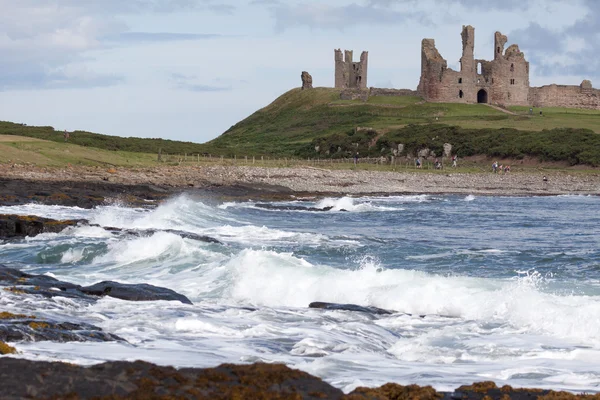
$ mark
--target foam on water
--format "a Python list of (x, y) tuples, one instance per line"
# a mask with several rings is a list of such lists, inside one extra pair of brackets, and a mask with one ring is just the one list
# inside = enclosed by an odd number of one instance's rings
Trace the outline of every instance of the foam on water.
[[(586, 233), (595, 227), (598, 198), (585, 198), (584, 219), (565, 206), (565, 222), (554, 211), (557, 202), (583, 202), (578, 198), (519, 199), (518, 206), (511, 198), (494, 198), (494, 212), (484, 214), (488, 199), (469, 196), (409, 196), (325, 199), (315, 205), (351, 212), (315, 213), (275, 213), (257, 208), (249, 209), (250, 203), (231, 203), (218, 207), (182, 195), (152, 210), (125, 208), (113, 204), (88, 210), (35, 205), (0, 208), (0, 212), (38, 215), (55, 218), (85, 218), (102, 226), (158, 231), (141, 237), (106, 231), (99, 227), (72, 227), (58, 234), (45, 234), (1, 246), (0, 254), (24, 269), (81, 284), (107, 280), (165, 286), (189, 297), (196, 304), (187, 305), (176, 302), (129, 302), (105, 297), (92, 305), (60, 297), (45, 299), (0, 291), (0, 310), (92, 323), (126, 339), (130, 343), (16, 343), (21, 357), (92, 364), (109, 359), (142, 359), (165, 365), (208, 367), (225, 362), (283, 362), (319, 376), (348, 392), (359, 385), (375, 386), (388, 382), (432, 384), (443, 391), (485, 378), (520, 386), (593, 391), (600, 383), (600, 374), (595, 372), (600, 353), (600, 297), (592, 289), (600, 280), (596, 273), (598, 237)], [(392, 315), (374, 316), (367, 313), (308, 309), (309, 302), (320, 301), (373, 306), (400, 312)], [(515, 235), (501, 235), (492, 242), (475, 242), (481, 234), (467, 231), (486, 225), (511, 230)], [(550, 231), (541, 236), (531, 218), (541, 219), (545, 211), (554, 218), (548, 221), (570, 240), (557, 241)], [(218, 237), (225, 245), (212, 244), (184, 238), (166, 228)], [(479, 268), (504, 270), (504, 275), (480, 277)], [(584, 270), (587, 278), (577, 281), (565, 272)], [(573, 218), (581, 221), (582, 229), (569, 231)], [(452, 234), (435, 241), (444, 231)], [(436, 270), (449, 264), (455, 267)]]
[(402, 209), (394, 207), (390, 207), (374, 205), (369, 201), (357, 201), (350, 197), (344, 197), (340, 198), (326, 198), (317, 202), (315, 207), (323, 209), (328, 207), (332, 207), (331, 211), (363, 212), (386, 211), (397, 211)]

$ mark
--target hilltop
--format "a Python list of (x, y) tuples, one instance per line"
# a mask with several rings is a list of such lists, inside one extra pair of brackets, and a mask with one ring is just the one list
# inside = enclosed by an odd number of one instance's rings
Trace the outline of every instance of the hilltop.
[(503, 109), (482, 104), (428, 103), (416, 96), (370, 96), (367, 102), (340, 99), (341, 89), (319, 88), (304, 90), (297, 88), (285, 93), (269, 105), (236, 124), (222, 135), (206, 144), (213, 152), (234, 155), (273, 155), (310, 158), (347, 157), (357, 150), (361, 155), (376, 156), (390, 156), (400, 143), (404, 145), (404, 152), (398, 155), (414, 154), (425, 147), (441, 156), (444, 143), (450, 143), (459, 157), (478, 155), (509, 158), (537, 157), (543, 161), (565, 161), (571, 164), (600, 164), (600, 123), (600, 111), (555, 108), (535, 109), (530, 113), (527, 107), (514, 107)]

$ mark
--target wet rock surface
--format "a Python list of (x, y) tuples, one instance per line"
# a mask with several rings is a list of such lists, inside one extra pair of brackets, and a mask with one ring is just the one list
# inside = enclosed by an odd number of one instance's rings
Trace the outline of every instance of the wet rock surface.
[(184, 238), (209, 243), (224, 244), (216, 239), (208, 236), (179, 230), (169, 229), (157, 230), (159, 229), (125, 229), (114, 227), (105, 227), (95, 224), (90, 224), (86, 219), (66, 220), (57, 220), (28, 215), (28, 216), (5, 214), (0, 214), (0, 239), (6, 240), (24, 237), (32, 237), (45, 232), (58, 233), (68, 227), (82, 225), (100, 227), (112, 233), (140, 237), (150, 236), (158, 232), (163, 232), (172, 233)]
[(0, 360), (0, 376), (2, 399), (56, 399), (60, 398), (77, 399), (258, 399), (266, 400), (274, 399), (395, 400), (411, 399), (420, 400), (508, 400), (593, 399), (599, 396), (583, 395), (577, 396), (569, 393), (535, 389), (515, 389), (509, 386), (498, 387), (492, 382), (476, 383), (470, 386), (462, 386), (453, 392), (439, 392), (429, 386), (386, 384), (378, 388), (368, 388), (360, 387), (348, 394), (309, 374), (280, 364), (259, 363), (248, 365), (223, 364), (214, 368), (182, 368), (164, 367), (141, 361), (131, 362), (108, 362), (89, 367), (56, 362), (38, 362), (2, 356)]
[(144, 207), (157, 201), (161, 201), (182, 190), (176, 188), (146, 184), (134, 184), (114, 183), (99, 181), (43, 181), (20, 179), (0, 179), (0, 205), (15, 205), (33, 203), (52, 205), (75, 206), (82, 208), (92, 208), (110, 202), (118, 202), (134, 206)]
[(16, 237), (35, 236), (41, 233), (50, 232), (59, 232), (67, 227), (76, 225), (86, 221), (82, 220), (57, 220), (33, 216), (27, 216), (4, 214), (0, 214), (0, 239), (14, 238)]
[(309, 304), (309, 308), (313, 308), (329, 310), (341, 310), (348, 311), (363, 312), (371, 314), (382, 315), (387, 315), (399, 313), (395, 311), (383, 309), (377, 307), (354, 305), (356, 304), (341, 304), (337, 303), (317, 302), (313, 302)]
[(185, 304), (193, 304), (188, 298), (168, 288), (159, 287), (148, 284), (126, 284), (109, 281), (103, 281), (93, 285), (79, 288), (80, 291), (88, 295), (101, 296), (107, 296), (132, 301), (152, 301), (156, 300), (179, 301)]
[[(298, 211), (321, 212), (325, 212), (333, 210), (333, 206), (329, 206), (321, 208), (313, 207), (300, 206), (290, 205), (280, 205), (265, 203), (256, 203), (254, 206), (258, 208), (280, 211)], [(347, 211), (345, 210), (339, 210), (342, 211)]]
[(42, 319), (32, 315), (31, 316), (2, 312), (0, 315), (0, 342), (39, 341), (69, 342), (74, 341), (80, 342), (87, 341), (123, 341), (123, 339), (115, 335), (102, 331), (102, 329), (93, 325), (84, 323), (60, 322), (46, 319)]
[(62, 281), (46, 275), (33, 275), (0, 264), (0, 286), (8, 286), (5, 290), (23, 294), (36, 294), (48, 297), (58, 296), (83, 299), (89, 301), (94, 301), (101, 296), (113, 297), (125, 300), (136, 301), (175, 300), (187, 304), (193, 304), (188, 298), (170, 289), (146, 284), (127, 284), (107, 281), (86, 287)]

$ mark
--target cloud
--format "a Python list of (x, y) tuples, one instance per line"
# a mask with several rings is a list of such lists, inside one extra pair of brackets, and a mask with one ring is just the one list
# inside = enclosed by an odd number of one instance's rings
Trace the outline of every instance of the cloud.
[[(198, 78), (194, 75), (187, 75), (176, 73), (172, 73), (170, 77), (175, 87), (178, 89), (186, 90), (196, 92), (219, 92), (232, 90), (232, 86), (225, 86), (209, 85), (201, 83), (198, 83)], [(220, 79), (215, 79), (215, 82), (220, 82)]]
[(343, 29), (348, 26), (355, 25), (385, 24), (396, 25), (408, 19), (414, 19), (423, 20), (426, 14), (420, 11), (408, 10), (396, 11), (380, 7), (375, 4), (364, 5), (353, 3), (343, 6), (333, 6), (320, 3), (310, 3), (304, 2), (293, 5), (271, 2), (260, 1), (255, 4), (274, 4), (271, 8), (275, 18), (277, 31), (283, 31), (293, 26), (307, 26), (311, 28), (326, 29)]
[(519, 43), (522, 49), (526, 50), (526, 54), (535, 68), (536, 73), (543, 76), (560, 75), (578, 75), (597, 79), (600, 78), (600, 60), (598, 56), (600, 52), (600, 2), (593, 0), (584, 0), (580, 3), (585, 9), (585, 15), (560, 30), (542, 26), (536, 22), (531, 23), (525, 28), (510, 32), (511, 39)]
[[(0, 0), (0, 90), (38, 87), (44, 89), (67, 87), (82, 87), (115, 85), (123, 81), (123, 77), (109, 74), (94, 74), (91, 70), (83, 74), (63, 73), (75, 68), (74, 65), (83, 63), (91, 58), (94, 50), (103, 50), (119, 44), (131, 44), (139, 42), (207, 39), (217, 36), (209, 34), (156, 32), (129, 32), (129, 28), (121, 17), (127, 15), (145, 13), (168, 13), (190, 9), (221, 13), (232, 13), (236, 7), (214, 0), (75, 0)], [(79, 70), (90, 68), (79, 65)]]
[(126, 43), (155, 42), (180, 41), (211, 39), (222, 37), (222, 35), (214, 34), (201, 34), (183, 33), (161, 32), (123, 32), (117, 35), (104, 38), (109, 41)]

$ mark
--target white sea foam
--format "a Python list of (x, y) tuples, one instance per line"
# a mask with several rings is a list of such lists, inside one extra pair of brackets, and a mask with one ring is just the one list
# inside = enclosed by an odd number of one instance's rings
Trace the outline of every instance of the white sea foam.
[[(292, 214), (299, 221), (281, 220), (279, 213), (247, 212), (245, 202), (216, 207), (182, 195), (152, 210), (123, 208), (113, 205), (90, 210), (54, 208), (50, 206), (14, 209), (28, 215), (37, 209), (41, 216), (88, 218), (101, 225), (135, 229), (151, 229), (160, 231), (143, 237), (108, 233), (99, 227), (72, 227), (59, 234), (48, 234), (2, 246), (2, 254), (13, 258), (29, 246), (28, 263), (22, 268), (84, 285), (105, 280), (162, 285), (190, 297), (194, 306), (172, 301), (130, 302), (106, 297), (92, 304), (59, 297), (49, 299), (0, 291), (0, 309), (62, 320), (89, 322), (126, 339), (129, 343), (16, 343), (20, 357), (91, 364), (111, 359), (141, 359), (166, 365), (207, 367), (226, 362), (281, 362), (317, 375), (347, 392), (359, 385), (375, 386), (388, 382), (432, 384), (438, 389), (449, 390), (468, 382), (493, 379), (496, 383), (587, 391), (597, 390), (600, 378), (590, 367), (600, 356), (600, 297), (580, 290), (580, 285), (597, 286), (595, 277), (575, 285), (570, 280), (539, 273), (526, 262), (497, 267), (519, 276), (509, 279), (468, 277), (467, 267), (435, 274), (412, 270), (412, 263), (442, 265), (446, 258), (455, 263), (464, 260), (484, 260), (494, 267), (497, 259), (513, 261), (521, 255), (532, 257), (527, 250), (503, 237), (492, 244), (464, 242), (452, 250), (430, 241), (432, 254), (404, 253), (390, 263), (403, 269), (388, 269), (391, 248), (378, 248), (389, 236), (387, 213), (372, 214), (362, 221), (359, 214), (332, 213), (326, 217), (332, 222), (349, 217), (374, 228), (366, 234), (361, 224), (351, 224), (342, 233), (311, 226), (314, 221), (322, 222), (320, 215)], [(324, 199), (329, 206), (354, 212), (404, 208), (407, 213), (432, 206), (434, 211), (459, 205), (460, 197), (451, 197), (447, 205), (430, 196)], [(357, 304), (410, 313), (374, 316), (368, 313), (309, 309), (308, 304), (314, 301)], [(554, 257), (573, 255), (593, 261), (593, 238), (588, 238), (585, 246), (545, 252)], [(214, 236), (229, 244), (224, 246), (194, 241), (160, 229), (175, 229)], [(343, 233), (364, 246), (357, 252), (329, 251)], [(363, 233), (378, 239), (371, 257), (368, 247), (372, 244), (359, 238)], [(564, 268), (577, 270), (579, 261)], [(375, 235), (377, 228), (388, 235)], [(503, 199), (494, 206), (502, 208)]]
[(350, 197), (344, 197), (340, 198), (325, 198), (316, 203), (316, 208), (325, 209), (323, 208), (332, 207), (330, 211), (364, 212), (387, 211), (397, 211), (403, 209), (396, 207), (387, 207), (373, 204), (371, 201), (358, 201)]

